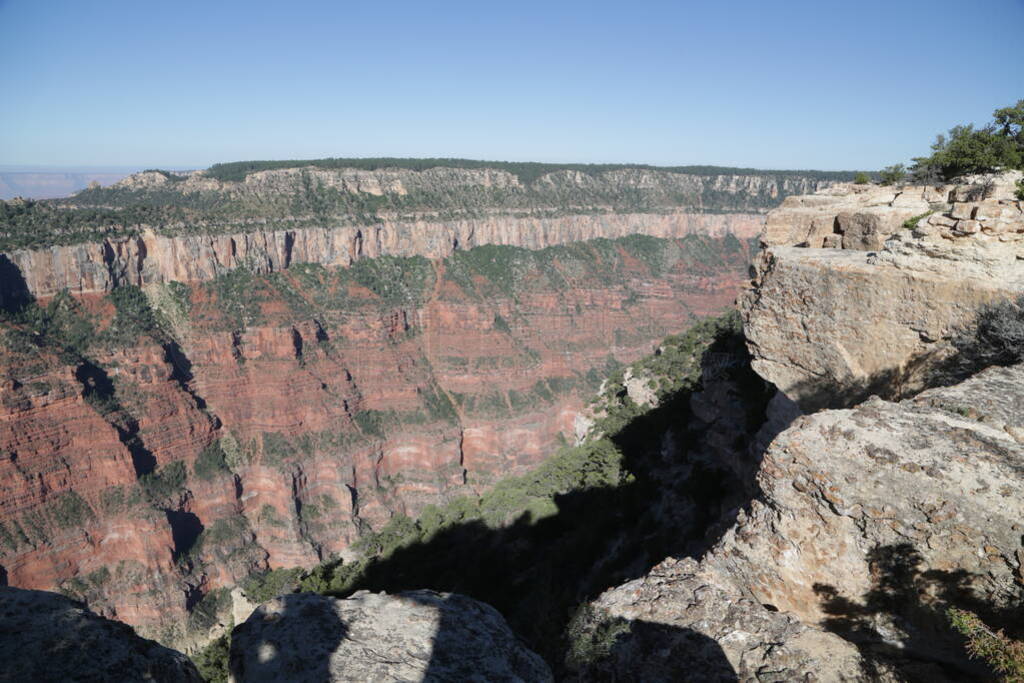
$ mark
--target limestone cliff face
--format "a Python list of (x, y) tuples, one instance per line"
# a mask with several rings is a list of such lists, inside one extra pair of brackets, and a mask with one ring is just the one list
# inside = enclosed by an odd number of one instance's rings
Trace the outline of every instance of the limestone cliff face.
[[(118, 285), (205, 281), (242, 265), (260, 272), (275, 272), (294, 264), (347, 265), (360, 258), (384, 255), (442, 258), (459, 249), (494, 243), (536, 249), (584, 240), (642, 234), (671, 239), (691, 234), (752, 236), (760, 229), (763, 213), (785, 197), (830, 187), (838, 174), (785, 172), (700, 174), (638, 168), (599, 171), (557, 170), (529, 179), (499, 168), (355, 169), (308, 166), (242, 173), (237, 180), (223, 179), (213, 169), (181, 175), (154, 171), (135, 174), (109, 187), (89, 189), (65, 200), (12, 204), (11, 218), (0, 225), (0, 258), (10, 262), (35, 296), (46, 297), (66, 287), (74, 294), (109, 291)], [(0, 279), (9, 286), (7, 272)]]
[[(963, 184), (937, 188), (910, 187), (898, 189), (838, 185), (816, 195), (789, 198), (768, 217), (762, 240), (767, 246), (756, 262), (756, 279), (740, 303), (756, 371), (806, 408), (851, 404), (873, 392), (894, 396), (922, 388), (926, 373), (952, 354), (951, 338), (971, 323), (982, 304), (1024, 293), (1024, 213), (1013, 192), (1019, 172), (993, 177), (970, 178)], [(920, 216), (915, 225), (904, 227), (905, 220)]]
[(66, 287), (72, 294), (103, 293), (125, 284), (142, 286), (167, 282), (205, 282), (241, 266), (259, 273), (277, 272), (295, 264), (316, 264), (326, 266), (347, 266), (359, 259), (385, 256), (443, 258), (458, 250), (483, 245), (507, 245), (536, 249), (599, 238), (612, 239), (638, 233), (666, 239), (692, 235), (754, 237), (760, 232), (764, 217), (757, 214), (701, 214), (674, 212), (663, 215), (647, 214), (578, 215), (548, 218), (520, 218), (505, 216), (439, 222), (430, 218), (414, 221), (389, 221), (373, 225), (250, 231), (234, 233), (169, 236), (147, 230), (137, 236), (108, 238), (98, 242), (9, 252), (6, 256), (19, 272), (29, 292), (37, 297), (49, 297)]
[(605, 620), (625, 619), (633, 623), (602, 667), (644, 678), (674, 678), (696, 667), (745, 680), (763, 680), (766, 671), (790, 681), (811, 673), (824, 680), (956, 680), (984, 677), (984, 670), (968, 659), (944, 615), (950, 606), (980, 612), (994, 626), (1020, 636), (1019, 601), (1024, 580), (1024, 548), (1021, 544), (1024, 449), (1024, 367), (988, 369), (958, 386), (930, 390), (900, 404), (873, 399), (853, 409), (826, 411), (800, 418), (770, 444), (758, 471), (759, 496), (740, 514), (737, 522), (702, 559), (668, 559), (645, 576), (606, 592), (594, 605)]

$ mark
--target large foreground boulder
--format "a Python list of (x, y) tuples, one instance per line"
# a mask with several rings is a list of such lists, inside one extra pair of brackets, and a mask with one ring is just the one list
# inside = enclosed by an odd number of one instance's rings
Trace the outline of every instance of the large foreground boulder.
[(80, 603), (53, 593), (0, 586), (0, 681), (155, 681), (161, 683), (199, 683), (200, 677), (193, 664), (185, 655), (138, 636), (129, 625), (97, 616)]
[[(634, 666), (643, 680), (668, 680), (694, 669), (711, 681), (722, 671), (741, 680), (823, 680), (969, 680), (989, 675), (981, 663), (970, 661), (945, 612), (952, 607), (971, 611), (1016, 639), (1024, 636), (1024, 425), (1024, 366), (990, 368), (956, 386), (929, 390), (899, 404), (874, 398), (852, 409), (826, 411), (798, 418), (766, 451), (758, 478), (761, 494), (701, 561), (669, 559), (643, 578), (608, 591), (593, 605), (617, 640), (597, 667), (621, 676)], [(614, 620), (633, 623), (614, 634)]]
[(553, 676), (544, 661), (520, 642), (499, 613), (492, 607), (461, 595), (421, 590), (391, 595), (361, 591), (344, 600), (310, 593), (284, 595), (260, 606), (247, 621), (236, 628), (232, 635), (230, 666), (232, 679), (239, 682), (276, 681), (314, 682), (333, 681), (551, 681)]

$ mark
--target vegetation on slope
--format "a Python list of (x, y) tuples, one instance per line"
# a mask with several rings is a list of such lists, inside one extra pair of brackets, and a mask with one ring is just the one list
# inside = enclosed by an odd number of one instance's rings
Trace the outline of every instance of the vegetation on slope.
[(419, 171), (435, 168), (453, 168), (473, 170), (493, 169), (514, 174), (522, 184), (531, 184), (543, 175), (563, 171), (579, 172), (594, 176), (610, 171), (641, 169), (706, 176), (719, 175), (771, 175), (833, 180), (847, 180), (850, 173), (808, 170), (795, 170), (783, 171), (701, 165), (679, 166), (656, 166), (644, 164), (591, 164), (490, 161), (452, 158), (405, 158), (385, 157), (381, 158), (330, 158), (303, 160), (246, 161), (215, 164), (208, 169), (207, 175), (222, 181), (243, 181), (248, 174), (268, 170), (310, 167), (325, 169), (353, 169), (369, 171), (396, 169)]

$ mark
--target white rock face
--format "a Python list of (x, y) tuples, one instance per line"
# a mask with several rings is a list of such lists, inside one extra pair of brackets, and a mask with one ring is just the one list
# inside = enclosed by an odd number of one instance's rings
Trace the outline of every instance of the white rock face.
[(358, 592), (344, 600), (309, 593), (284, 595), (260, 606), (232, 635), (230, 667), (233, 682), (276, 681), (422, 681), (551, 681), (551, 671), (540, 657), (521, 644), (496, 609), (461, 595), (421, 590), (392, 595)]
[[(922, 388), (927, 371), (953, 353), (951, 339), (960, 331), (971, 327), (983, 304), (1024, 294), (1024, 213), (1013, 193), (1020, 171), (999, 176), (974, 178), (971, 183), (943, 188), (907, 188), (891, 200), (894, 191), (884, 188), (851, 189), (849, 194), (838, 194), (842, 188), (830, 188), (830, 193), (787, 198), (782, 207), (770, 214), (761, 240), (768, 246), (758, 258), (753, 287), (741, 297), (740, 305), (755, 370), (806, 409), (850, 405), (872, 393), (898, 397)], [(936, 212), (922, 217), (914, 229), (901, 227), (908, 212), (921, 217), (931, 206)], [(817, 224), (830, 223), (846, 231), (827, 235), (818, 231)], [(950, 197), (952, 204), (929, 203), (929, 192)], [(895, 206), (907, 194), (910, 208)], [(826, 241), (843, 249), (819, 249)]]

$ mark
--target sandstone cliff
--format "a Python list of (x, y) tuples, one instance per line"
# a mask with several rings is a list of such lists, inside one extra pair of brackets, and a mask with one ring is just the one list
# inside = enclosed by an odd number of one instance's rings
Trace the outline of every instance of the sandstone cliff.
[(766, 247), (756, 262), (756, 279), (741, 303), (756, 371), (806, 408), (824, 405), (849, 405), (873, 392), (899, 396), (927, 385), (927, 373), (955, 353), (952, 342), (961, 330), (970, 327), (981, 305), (1024, 293), (1024, 214), (1014, 191), (1020, 171), (997, 176), (969, 178), (962, 184), (940, 187), (879, 188), (872, 186), (835, 186), (815, 195), (789, 198), (768, 216), (762, 239)]
[(761, 231), (763, 216), (752, 214), (701, 214), (675, 212), (666, 214), (573, 215), (558, 217), (517, 218), (509, 216), (443, 221), (426, 219), (414, 221), (388, 221), (372, 225), (251, 231), (225, 234), (165, 236), (148, 229), (137, 235), (106, 238), (98, 242), (37, 249), (16, 249), (3, 256), (18, 270), (2, 283), (8, 288), (18, 285), (19, 275), (28, 291), (36, 297), (49, 297), (66, 288), (73, 294), (105, 293), (118, 286), (207, 281), (240, 267), (264, 274), (280, 271), (294, 264), (316, 264), (328, 267), (352, 265), (358, 259), (385, 256), (445, 258), (457, 250), (484, 245), (507, 245), (536, 249), (600, 238), (613, 239), (635, 234), (674, 239), (690, 235), (754, 237)]

